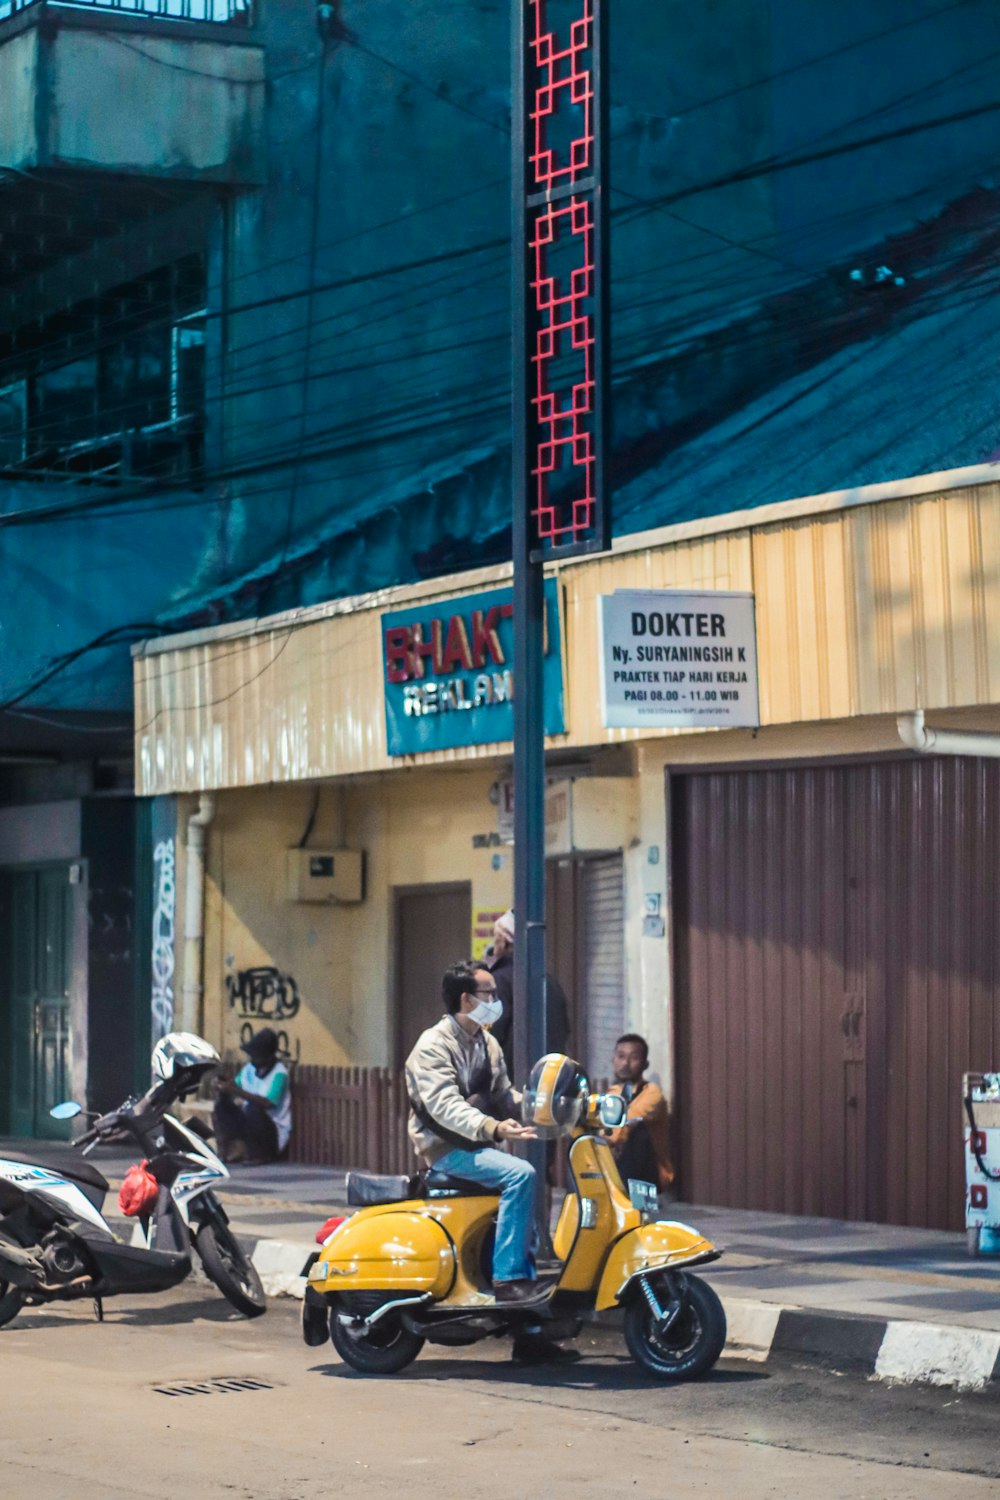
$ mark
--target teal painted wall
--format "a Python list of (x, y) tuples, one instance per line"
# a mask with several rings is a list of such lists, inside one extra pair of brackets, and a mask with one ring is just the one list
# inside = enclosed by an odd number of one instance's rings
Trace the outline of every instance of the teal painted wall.
[[(0, 692), (5, 700), (40, 682), (21, 708), (99, 708), (129, 714), (132, 684), (126, 643), (71, 655), (113, 628), (136, 634), (251, 616), (499, 558), (509, 551), (508, 0), (344, 0), (322, 65), (312, 0), (260, 0), (260, 32), (268, 52), (268, 186), (230, 201), (212, 258), (209, 443), (226, 476), (193, 493), (0, 483)], [(1000, 116), (995, 110), (918, 131), (916, 125), (995, 104), (1000, 8), (989, 0), (947, 6), (927, 0), (615, 1), (612, 80), (616, 532), (984, 460), (1000, 448), (992, 365), (1000, 308), (992, 283)]]

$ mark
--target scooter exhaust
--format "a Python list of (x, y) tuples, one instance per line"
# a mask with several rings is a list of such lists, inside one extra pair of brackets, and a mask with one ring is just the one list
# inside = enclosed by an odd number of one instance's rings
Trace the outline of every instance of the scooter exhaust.
[(45, 1279), (45, 1268), (35, 1255), (30, 1251), (5, 1241), (0, 1241), (0, 1278), (9, 1282), (21, 1289), (31, 1291), (38, 1290)]

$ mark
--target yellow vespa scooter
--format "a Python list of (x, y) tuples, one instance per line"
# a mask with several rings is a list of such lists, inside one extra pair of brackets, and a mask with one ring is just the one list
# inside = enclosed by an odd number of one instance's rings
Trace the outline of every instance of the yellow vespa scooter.
[(575, 1137), (569, 1153), (571, 1181), (553, 1238), (559, 1269), (543, 1301), (524, 1306), (497, 1305), (489, 1278), (498, 1195), (457, 1178), (406, 1179), (349, 1174), (348, 1197), (360, 1211), (326, 1221), (321, 1250), (309, 1260), (301, 1326), (306, 1344), (318, 1347), (330, 1336), (341, 1358), (358, 1372), (394, 1374), (412, 1363), (426, 1342), (457, 1346), (541, 1324), (550, 1338), (575, 1338), (584, 1314), (623, 1307), (625, 1340), (632, 1358), (650, 1375), (669, 1382), (691, 1379), (706, 1373), (718, 1360), (726, 1340), (726, 1316), (715, 1291), (690, 1268), (716, 1260), (721, 1253), (703, 1235), (683, 1224), (656, 1218), (656, 1193), (646, 1184), (623, 1185), (610, 1144), (598, 1133), (622, 1125), (627, 1110), (619, 1095), (591, 1095), (581, 1068), (562, 1054), (550, 1054), (536, 1064), (522, 1103), (523, 1119), (542, 1135), (568, 1134)]

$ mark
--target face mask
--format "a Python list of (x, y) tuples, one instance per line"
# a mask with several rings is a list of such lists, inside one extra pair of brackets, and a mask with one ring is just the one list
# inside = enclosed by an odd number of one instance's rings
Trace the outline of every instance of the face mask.
[(484, 1027), (494, 1025), (500, 1018), (503, 1011), (503, 1005), (499, 997), (488, 1001), (480, 1001), (469, 1014), (470, 1019)]

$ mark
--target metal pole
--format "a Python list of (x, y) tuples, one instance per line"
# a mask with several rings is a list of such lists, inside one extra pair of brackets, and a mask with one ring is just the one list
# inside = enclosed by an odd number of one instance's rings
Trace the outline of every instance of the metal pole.
[[(514, 1048), (516, 1085), (523, 1086), (533, 1063), (546, 1051), (545, 985), (544, 702), (543, 696), (544, 584), (542, 559), (533, 554), (531, 446), (529, 440), (529, 375), (534, 337), (527, 202), (525, 69), (529, 19), (527, 0), (513, 0), (512, 69), (512, 118), (513, 256), (512, 271), (513, 367), (512, 444), (514, 659)], [(543, 1247), (548, 1244), (546, 1164), (545, 1142), (538, 1142), (528, 1147), (528, 1155), (536, 1169), (535, 1210)]]

